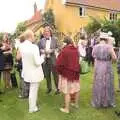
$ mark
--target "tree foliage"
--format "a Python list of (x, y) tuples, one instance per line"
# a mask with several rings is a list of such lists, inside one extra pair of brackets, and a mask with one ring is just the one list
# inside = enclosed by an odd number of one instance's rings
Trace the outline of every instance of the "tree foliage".
[(43, 18), (42, 21), (44, 25), (47, 25), (52, 26), (50, 27), (54, 29), (55, 27), (55, 19), (54, 14), (52, 9), (48, 9), (48, 11), (47, 11), (43, 14)]
[(22, 22), (18, 23), (18, 24), (14, 33), (15, 37), (17, 37), (26, 30), (25, 22)]
[(91, 17), (90, 16), (91, 20), (85, 28), (86, 31), (88, 35), (95, 33), (95, 32), (101, 28), (101, 25), (100, 20), (93, 18), (95, 17)]
[(113, 35), (113, 36), (115, 39), (115, 44), (116, 42), (115, 46), (119, 46), (117, 45), (120, 44), (120, 19), (119, 19), (116, 21), (111, 21), (106, 19), (106, 18), (103, 20), (98, 20), (94, 18), (91, 18), (91, 22), (87, 24), (89, 25), (86, 26), (86, 30), (89, 36), (89, 34), (91, 34), (95, 33), (98, 29), (101, 29), (101, 31), (106, 32), (111, 31)]
[(120, 24), (119, 26), (120, 22), (119, 23), (120, 20), (116, 21), (111, 21), (105, 20), (101, 28), (102, 31), (105, 32), (111, 31), (113, 35), (113, 36), (115, 39), (115, 41), (116, 45), (114, 46), (118, 46), (118, 45), (120, 41)]

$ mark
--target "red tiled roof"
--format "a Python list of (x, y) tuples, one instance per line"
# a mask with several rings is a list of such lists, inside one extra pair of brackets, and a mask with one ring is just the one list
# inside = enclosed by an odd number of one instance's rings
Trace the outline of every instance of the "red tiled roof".
[(26, 21), (27, 26), (28, 25), (38, 22), (42, 20), (42, 17), (41, 10), (37, 11), (36, 11), (32, 17), (30, 19)]
[(120, 11), (120, 0), (66, 0), (67, 5), (68, 3), (73, 4), (80, 4), (88, 6), (101, 8), (113, 10), (118, 11)]

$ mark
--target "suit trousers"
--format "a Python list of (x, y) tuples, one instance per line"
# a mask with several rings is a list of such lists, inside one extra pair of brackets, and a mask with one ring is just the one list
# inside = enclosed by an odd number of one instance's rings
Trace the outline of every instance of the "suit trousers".
[(58, 89), (58, 75), (56, 73), (55, 67), (52, 62), (50, 58), (47, 58), (43, 64), (42, 66), (43, 68), (44, 75), (46, 79), (47, 84), (47, 88), (48, 90), (52, 90), (51, 76), (51, 72), (52, 73), (55, 85), (57, 91)]
[(29, 112), (30, 112), (34, 111), (38, 109), (37, 104), (38, 91), (39, 87), (39, 82), (34, 82), (36, 83), (30, 83), (29, 97)]
[(29, 85), (30, 87), (29, 83), (24, 81), (24, 78), (22, 78), (21, 73), (21, 71), (19, 71), (20, 81), (20, 95), (24, 98), (25, 96), (25, 98), (29, 96)]

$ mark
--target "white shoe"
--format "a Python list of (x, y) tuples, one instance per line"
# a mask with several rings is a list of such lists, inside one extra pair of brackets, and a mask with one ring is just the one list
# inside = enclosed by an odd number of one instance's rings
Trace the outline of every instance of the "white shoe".
[(71, 103), (70, 105), (76, 108), (79, 108), (79, 105), (74, 103)]
[(117, 106), (114, 104), (112, 104), (111, 107), (115, 108)]
[(40, 111), (40, 109), (36, 108), (37, 109), (29, 110), (29, 113), (32, 113)]
[(60, 108), (60, 111), (65, 113), (69, 113), (69, 111), (64, 109), (65, 108)]

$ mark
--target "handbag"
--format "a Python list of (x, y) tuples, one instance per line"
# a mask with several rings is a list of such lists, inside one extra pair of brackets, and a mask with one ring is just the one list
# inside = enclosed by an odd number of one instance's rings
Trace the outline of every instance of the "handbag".
[(84, 74), (89, 72), (89, 69), (88, 62), (84, 60), (80, 61), (80, 74)]

